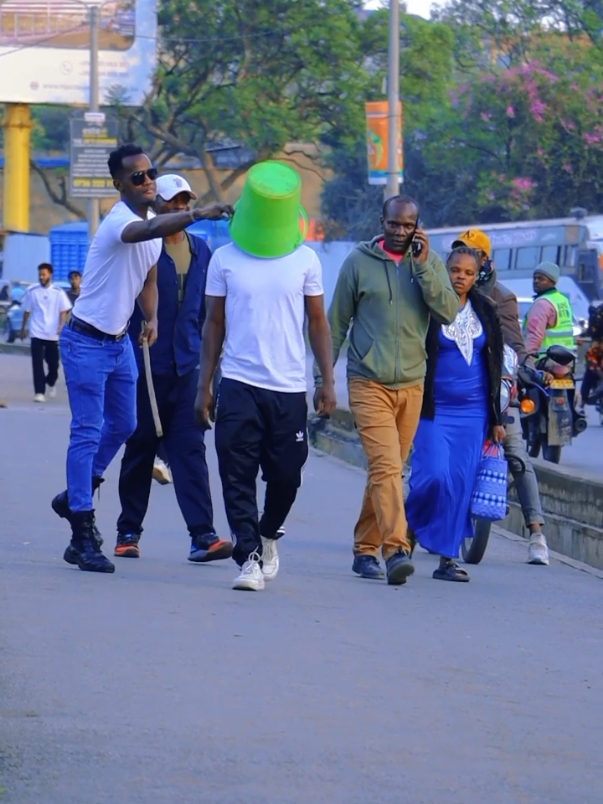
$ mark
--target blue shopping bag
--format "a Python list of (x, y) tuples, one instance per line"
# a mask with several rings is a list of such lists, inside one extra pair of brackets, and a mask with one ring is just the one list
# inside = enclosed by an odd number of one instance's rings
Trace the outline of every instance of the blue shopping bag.
[(471, 499), (471, 513), (473, 517), (494, 521), (504, 519), (507, 513), (507, 503), (508, 473), (507, 462), (504, 457), (504, 452), (501, 445), (486, 441), (481, 461), (479, 465), (476, 479)]

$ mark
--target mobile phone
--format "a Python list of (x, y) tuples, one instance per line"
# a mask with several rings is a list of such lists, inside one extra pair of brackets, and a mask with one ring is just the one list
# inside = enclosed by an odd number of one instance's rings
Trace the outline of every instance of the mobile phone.
[(413, 257), (417, 257), (421, 254), (422, 248), (422, 244), (414, 239), (416, 231), (420, 226), (420, 219), (417, 219), (416, 223), (415, 228), (411, 242), (411, 248)]

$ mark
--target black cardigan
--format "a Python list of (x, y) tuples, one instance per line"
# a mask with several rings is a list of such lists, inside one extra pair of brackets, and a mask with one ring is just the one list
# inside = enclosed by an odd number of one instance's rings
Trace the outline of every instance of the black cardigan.
[[(474, 290), (469, 293), (469, 299), (477, 316), (481, 322), (486, 336), (486, 348), (482, 352), (488, 380), (488, 388), (490, 423), (491, 427), (502, 424), (502, 419), (500, 405), (500, 391), (504, 354), (504, 343), (501, 325), (493, 304), (482, 294)], [(435, 416), (434, 383), (439, 351), (439, 335), (441, 326), (432, 316), (426, 340), (427, 364), (422, 411), (420, 417), (433, 420)]]

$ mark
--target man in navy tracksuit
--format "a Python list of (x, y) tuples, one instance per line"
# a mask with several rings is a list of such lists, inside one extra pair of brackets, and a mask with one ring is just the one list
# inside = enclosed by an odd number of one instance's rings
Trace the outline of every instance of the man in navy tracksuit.
[[(158, 305), (158, 340), (150, 350), (153, 381), (164, 436), (161, 443), (156, 434), (145, 376), (142, 349), (135, 345), (139, 369), (137, 392), (137, 429), (127, 442), (120, 473), (119, 490), (122, 510), (117, 523), (118, 534), (115, 555), (123, 557), (140, 557), (139, 541), (150, 495), (155, 457), (160, 443), (170, 465), (177, 500), (191, 537), (190, 561), (203, 562), (230, 557), (233, 549), (231, 540), (222, 540), (217, 537), (213, 524), (213, 512), (205, 452), (204, 433), (194, 419), (194, 406), (199, 374), (200, 336), (205, 316), (205, 289), (207, 269), (212, 252), (201, 238), (181, 232), (165, 239), (157, 267)], [(186, 180), (176, 175), (158, 177), (156, 210), (158, 214), (187, 210), (195, 196)], [(130, 321), (130, 335), (137, 345), (142, 325), (142, 315), (138, 307)]]

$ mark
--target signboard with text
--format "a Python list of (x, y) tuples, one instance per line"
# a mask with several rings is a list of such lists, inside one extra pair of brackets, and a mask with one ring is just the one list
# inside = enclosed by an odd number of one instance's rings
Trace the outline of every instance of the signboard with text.
[(98, 9), (99, 79), (101, 103), (107, 103), (117, 94), (122, 105), (140, 106), (150, 89), (157, 62), (157, 0), (23, 0), (0, 0), (0, 102), (79, 105), (89, 103), (91, 27), (90, 9), (93, 5)]
[(118, 146), (118, 121), (110, 118), (103, 120), (104, 114), (89, 115), (71, 119), (70, 187), (69, 192), (70, 196), (84, 198), (98, 198), (113, 197), (116, 193), (108, 168), (107, 162), (110, 152)]
[[(365, 103), (367, 138), (368, 183), (372, 185), (387, 185), (389, 146), (388, 126), (389, 116), (389, 101), (375, 101)], [(402, 132), (402, 105), (399, 101), (397, 111), (398, 123), (397, 127), (398, 133), (397, 153), (398, 158), (399, 182), (403, 181)]]

